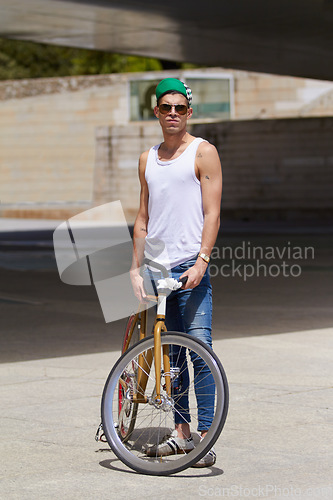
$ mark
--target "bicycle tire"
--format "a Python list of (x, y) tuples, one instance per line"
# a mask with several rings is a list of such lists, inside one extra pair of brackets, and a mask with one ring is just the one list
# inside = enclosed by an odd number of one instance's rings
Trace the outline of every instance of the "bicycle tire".
[[(118, 422), (120, 435), (123, 442), (127, 441), (133, 431), (135, 424), (138, 407), (138, 403), (129, 400), (126, 396), (126, 394), (120, 382), (118, 385)], [(132, 336), (126, 350), (126, 346), (132, 325), (135, 320), (136, 314), (133, 313), (128, 319), (126, 325), (123, 341), (122, 354), (128, 350), (139, 341), (140, 327), (140, 316), (136, 321), (132, 335)], [(125, 382), (131, 386), (131, 380), (125, 377)]]
[[(111, 449), (120, 460), (128, 466), (139, 473), (153, 475), (169, 475), (182, 471), (199, 461), (212, 447), (218, 438), (223, 428), (227, 416), (228, 406), (228, 385), (226, 376), (221, 363), (215, 353), (204, 343), (187, 334), (176, 332), (168, 332), (161, 335), (161, 345), (169, 345), (169, 349), (184, 348), (187, 356), (199, 356), (208, 367), (214, 379), (215, 398), (214, 403), (214, 418), (204, 439), (200, 440), (194, 425), (197, 420), (194, 387), (195, 380), (191, 374), (189, 399), (191, 408), (195, 408), (191, 413), (191, 434), (198, 442), (193, 450), (186, 454), (157, 457), (148, 457), (142, 449), (148, 444), (158, 444), (166, 431), (170, 433), (174, 430), (174, 415), (177, 410), (174, 399), (169, 397), (164, 393), (163, 407), (147, 403), (139, 403), (136, 419), (136, 426), (129, 440), (125, 443), (119, 435), (118, 414), (114, 407), (119, 378), (137, 362), (139, 354), (145, 355), (154, 345), (154, 339), (150, 337), (143, 339), (122, 355), (114, 366), (110, 373), (105, 385), (102, 398), (101, 412), (104, 432)], [(153, 363), (150, 371), (146, 393), (153, 399), (155, 368)], [(192, 363), (187, 363), (192, 375), (193, 370)], [(164, 392), (163, 379), (161, 385)]]

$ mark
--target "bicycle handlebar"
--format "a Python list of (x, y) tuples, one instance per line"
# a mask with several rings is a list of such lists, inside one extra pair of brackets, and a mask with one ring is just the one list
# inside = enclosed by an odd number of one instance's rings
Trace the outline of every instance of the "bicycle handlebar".
[(188, 276), (185, 276), (181, 278), (180, 277), (179, 282), (181, 282), (184, 286), (188, 280)]

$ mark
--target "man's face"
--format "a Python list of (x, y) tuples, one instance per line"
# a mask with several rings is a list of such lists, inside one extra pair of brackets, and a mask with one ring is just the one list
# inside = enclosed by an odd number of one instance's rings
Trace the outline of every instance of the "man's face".
[[(159, 99), (159, 106), (154, 107), (154, 115), (158, 118), (162, 128), (165, 132), (173, 135), (182, 131), (186, 128), (186, 124), (193, 112), (192, 108), (188, 108), (188, 102), (184, 95), (178, 94), (167, 94)], [(178, 112), (174, 106), (181, 105), (187, 107), (186, 113), (183, 115)], [(163, 104), (171, 105), (171, 109), (164, 114), (160, 109)]]

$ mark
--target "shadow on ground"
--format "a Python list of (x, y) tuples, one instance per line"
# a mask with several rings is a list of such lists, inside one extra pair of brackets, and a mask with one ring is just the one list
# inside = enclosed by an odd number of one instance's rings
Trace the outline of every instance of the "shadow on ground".
[[(331, 327), (333, 323), (332, 301), (333, 297), (333, 235), (238, 235), (219, 237), (211, 267), (217, 276), (212, 279), (213, 286), (214, 314), (214, 339), (270, 334)], [(66, 285), (61, 282), (56, 269), (53, 252), (45, 250), (15, 250), (6, 248), (0, 250), (1, 258), (0, 278), (1, 282), (0, 298), (1, 326), (0, 343), (0, 362), (10, 362), (120, 350), (125, 320), (106, 324), (94, 288)], [(299, 266), (301, 273), (297, 276), (290, 275), (291, 265)], [(253, 276), (245, 277), (244, 272), (246, 264), (248, 273), (254, 272)], [(253, 247), (263, 250), (262, 256), (259, 249), (253, 256)], [(281, 265), (284, 261), (286, 266), (283, 274)], [(269, 249), (275, 249), (274, 259)], [(305, 248), (313, 249), (305, 255)], [(298, 274), (298, 268), (294, 267), (294, 274)]]

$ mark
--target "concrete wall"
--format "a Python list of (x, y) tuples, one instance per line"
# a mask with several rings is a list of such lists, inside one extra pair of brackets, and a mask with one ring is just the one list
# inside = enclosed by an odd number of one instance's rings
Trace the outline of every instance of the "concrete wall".
[(140, 153), (149, 149), (152, 145), (157, 144), (162, 141), (160, 127), (158, 123), (152, 123), (151, 125), (137, 124), (133, 124), (124, 126), (104, 127), (97, 128), (96, 133), (96, 163), (93, 196), (93, 205), (99, 205), (106, 202), (120, 200), (128, 221), (133, 222), (135, 218), (139, 205), (140, 186), (138, 176), (138, 161)]
[(33, 80), (21, 82), (3, 82), (0, 105), (0, 167), (1, 205), (3, 214), (37, 216), (42, 212), (44, 216), (58, 217), (67, 205), (69, 213), (78, 211), (91, 203), (95, 162), (95, 128), (108, 123), (127, 123), (127, 100), (124, 86), (127, 82), (126, 76), (115, 75), (111, 76)]
[[(333, 212), (333, 146), (332, 142), (333, 130), (333, 118), (291, 119), (238, 121), (210, 124), (193, 125), (190, 130), (194, 135), (206, 138), (218, 148), (222, 163), (224, 184), (223, 197), (223, 217), (247, 220), (255, 219), (288, 220), (313, 220), (317, 218), (322, 222), (332, 220)], [(132, 221), (138, 207), (139, 189), (137, 169), (131, 166), (137, 159), (137, 150), (143, 151), (149, 145), (159, 142), (158, 127), (139, 127), (133, 126), (100, 129), (97, 142), (98, 160), (101, 167), (98, 174), (102, 186), (110, 186), (104, 194), (96, 185), (95, 197), (98, 203), (120, 199), (128, 219)], [(123, 160), (128, 157), (128, 164)]]
[(235, 113), (234, 118), (239, 120), (248, 119), (266, 119), (290, 117), (323, 116), (333, 116), (333, 84), (332, 82), (273, 75), (255, 73), (240, 71), (233, 71), (233, 75), (235, 84)]
[(245, 219), (254, 217), (290, 219), (314, 219), (331, 221), (333, 213), (333, 193), (332, 189), (333, 179), (333, 118), (308, 118), (304, 119), (291, 119), (243, 121), (217, 124), (213, 127), (207, 125), (195, 126), (193, 132), (197, 135), (205, 137), (216, 145), (220, 153), (224, 171), (224, 187), (223, 208), (227, 214)]
[[(158, 124), (151, 122), (129, 123), (129, 80), (149, 77), (158, 79), (167, 76), (182, 76), (178, 71), (147, 73), (40, 79), (0, 82), (0, 216), (52, 217), (57, 218), (77, 213), (100, 200), (113, 197), (115, 193), (124, 198), (135, 195), (132, 186), (132, 169), (136, 171), (139, 154), (159, 137)], [(296, 116), (333, 116), (333, 83), (312, 80), (219, 69), (202, 69), (203, 73), (229, 73), (234, 81), (233, 105), (233, 120), (267, 119)], [(103, 164), (100, 142), (96, 152), (95, 134), (98, 127), (110, 127), (110, 141), (108, 154), (115, 154), (113, 162), (120, 171), (123, 181), (113, 177), (102, 189), (100, 180), (96, 172), (100, 172)], [(128, 141), (123, 149), (121, 142), (125, 136), (123, 127), (128, 127)], [(186, 71), (189, 76), (197, 71)]]

